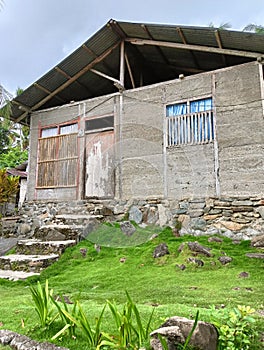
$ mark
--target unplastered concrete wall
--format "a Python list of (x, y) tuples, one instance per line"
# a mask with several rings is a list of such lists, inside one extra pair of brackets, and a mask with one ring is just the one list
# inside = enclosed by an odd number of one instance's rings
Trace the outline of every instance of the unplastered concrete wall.
[[(181, 199), (185, 198), (204, 197), (214, 196), (216, 194), (215, 173), (215, 158), (214, 143), (200, 145), (182, 145), (169, 147), (164, 150), (166, 157), (166, 178), (167, 196), (170, 198)], [(182, 80), (178, 80), (165, 85), (165, 98), (166, 104), (171, 104), (183, 101), (199, 99), (212, 96), (213, 90), (213, 82), (211, 73), (207, 73), (188, 77)]]
[(130, 198), (163, 197), (164, 193), (164, 169), (163, 146), (163, 120), (164, 118), (163, 85), (159, 84), (157, 86), (132, 90), (124, 93), (123, 98), (123, 108), (120, 114), (120, 155), (121, 169), (119, 181), (120, 181), (120, 197), (126, 199)]
[(262, 66), (255, 62), (246, 64), (215, 72), (215, 92), (216, 114), (219, 166), (220, 194), (228, 196), (264, 195), (264, 127), (263, 104), (261, 97), (263, 85), (263, 75)]

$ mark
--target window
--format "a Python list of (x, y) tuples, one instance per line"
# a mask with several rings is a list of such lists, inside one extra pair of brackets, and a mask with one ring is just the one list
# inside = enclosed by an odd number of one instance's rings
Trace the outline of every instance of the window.
[(214, 138), (214, 124), (213, 111), (212, 98), (205, 98), (207, 99), (193, 100), (166, 106), (167, 146), (186, 144), (200, 144), (212, 142)]
[(74, 133), (78, 131), (78, 124), (76, 123), (72, 123), (74, 124), (69, 124), (58, 126), (47, 128), (43, 128), (41, 132), (41, 137), (50, 137), (55, 136), (61, 134), (67, 134)]
[(38, 156), (37, 185), (38, 188), (75, 187), (77, 186), (77, 176), (76, 176), (78, 156), (78, 136), (77, 138), (78, 126), (77, 122), (70, 124), (64, 124), (53, 127), (45, 128), (41, 130), (41, 138), (39, 139)]
[(102, 130), (100, 131), (112, 129), (114, 128), (114, 116), (106, 116), (104, 117), (97, 118), (91, 119), (89, 119), (85, 121), (85, 130), (88, 131)]

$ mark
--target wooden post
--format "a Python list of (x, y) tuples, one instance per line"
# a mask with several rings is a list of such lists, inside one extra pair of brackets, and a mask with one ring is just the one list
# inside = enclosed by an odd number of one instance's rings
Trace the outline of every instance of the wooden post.
[(123, 40), (120, 45), (120, 78), (119, 80), (121, 85), (124, 87), (124, 81), (125, 65), (125, 46), (124, 46), (125, 44)]

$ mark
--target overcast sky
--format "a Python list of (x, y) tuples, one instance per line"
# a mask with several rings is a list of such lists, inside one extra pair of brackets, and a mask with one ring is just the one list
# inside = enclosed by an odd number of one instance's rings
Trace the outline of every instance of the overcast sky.
[(0, 65), (0, 84), (10, 92), (14, 94), (18, 87), (25, 89), (43, 75), (84, 42), (111, 18), (122, 21), (149, 23), (159, 23), (181, 25), (207, 26), (212, 21), (216, 27), (222, 23), (229, 22), (234, 30), (241, 30), (249, 23), (264, 25), (264, 0), (147, 0), (32, 0), (4, 0), (4, 5), (0, 10), (0, 38), (1, 42)]

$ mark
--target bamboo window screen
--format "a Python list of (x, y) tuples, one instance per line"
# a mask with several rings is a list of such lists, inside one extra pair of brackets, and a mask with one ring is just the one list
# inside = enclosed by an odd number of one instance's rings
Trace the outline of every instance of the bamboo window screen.
[(42, 138), (39, 139), (38, 171), (37, 174), (37, 188), (73, 187), (77, 186), (77, 168), (78, 154), (77, 133), (72, 134), (68, 134)]

